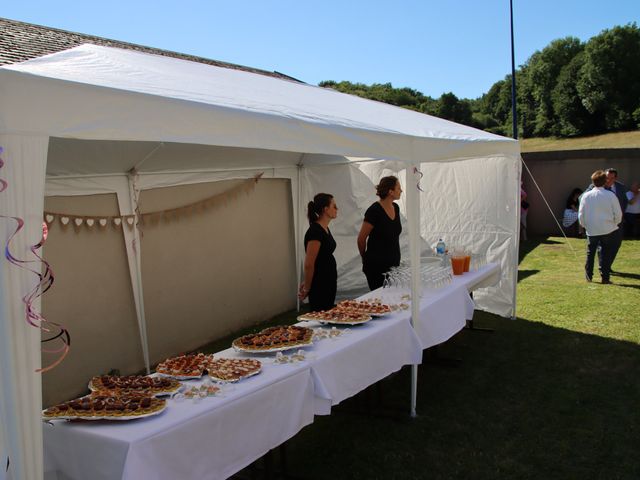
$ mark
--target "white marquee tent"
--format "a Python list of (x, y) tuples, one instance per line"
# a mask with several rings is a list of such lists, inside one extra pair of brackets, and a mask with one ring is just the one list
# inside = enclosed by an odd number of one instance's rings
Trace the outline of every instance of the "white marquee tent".
[[(12, 244), (12, 253), (20, 258), (29, 258), (29, 246), (40, 240), (44, 195), (81, 195), (116, 192), (121, 214), (134, 213), (137, 192), (146, 189), (235, 178), (248, 178), (262, 171), (266, 177), (291, 179), (297, 262), (300, 266), (300, 236), (305, 226), (303, 205), (317, 191), (329, 191), (341, 199), (341, 222), (331, 227), (338, 241), (339, 290), (356, 291), (363, 281), (354, 241), (373, 183), (383, 174), (396, 173), (401, 177), (406, 195), (400, 206), (409, 232), (409, 256), (414, 273), (418, 271), (422, 247), (440, 238), (487, 253), (490, 261), (500, 261), (504, 273), (500, 284), (475, 296), (479, 307), (506, 316), (514, 314), (518, 240), (520, 159), (518, 142), (418, 113), (308, 85), (176, 59), (86, 44), (63, 52), (0, 68), (0, 138), (5, 164), (0, 173), (9, 186), (0, 196), (0, 214), (25, 219), (25, 228)], [(41, 379), (35, 370), (40, 367), (40, 332), (25, 322), (22, 297), (33, 285), (33, 275), (4, 261), (0, 270), (0, 459), (11, 458), (13, 478), (42, 478)], [(145, 317), (141, 286), (139, 249), (132, 248), (137, 230), (124, 230), (143, 353), (147, 362)], [(72, 156), (50, 154), (51, 138), (73, 141), (87, 152), (81, 161)], [(4, 246), (15, 226), (10, 219), (1, 219), (0, 238)], [(418, 292), (417, 280), (413, 282), (414, 294)]]

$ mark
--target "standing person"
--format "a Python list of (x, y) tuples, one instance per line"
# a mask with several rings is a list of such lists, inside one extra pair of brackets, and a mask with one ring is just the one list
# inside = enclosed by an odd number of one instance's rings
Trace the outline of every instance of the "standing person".
[(587, 236), (587, 254), (585, 266), (585, 277), (588, 282), (592, 282), (595, 253), (600, 246), (600, 271), (603, 284), (610, 284), (610, 269), (617, 242), (618, 226), (622, 219), (622, 212), (618, 201), (612, 191), (604, 189), (607, 177), (601, 169), (592, 174), (591, 178), (594, 187), (582, 195), (579, 208), (579, 222), (585, 228)]
[(523, 182), (521, 179), (521, 190), (520, 194), (521, 198), (521, 215), (520, 219), (521, 227), (521, 239), (525, 241), (528, 239), (527, 234), (527, 217), (529, 206), (527, 199), (527, 194), (524, 188)]
[[(611, 191), (617, 198), (622, 212), (625, 212), (628, 200), (626, 194), (626, 189), (625, 185), (617, 181), (618, 173), (615, 168), (608, 168), (605, 170), (606, 180), (604, 187), (607, 190)], [(623, 232), (623, 218), (620, 222), (614, 236), (613, 252), (611, 261), (611, 265), (616, 257), (622, 242)], [(602, 270), (602, 258), (600, 252), (598, 253), (599, 263), (599, 269)], [(594, 188), (593, 182), (585, 191), (589, 191)], [(612, 268), (611, 271), (613, 273)]]
[(625, 219), (624, 223), (625, 229), (625, 235), (627, 238), (640, 237), (640, 184), (635, 180), (631, 185), (630, 189), (627, 193), (628, 204), (624, 215)]
[(324, 193), (319, 193), (308, 203), (307, 214), (310, 225), (304, 237), (305, 252), (304, 271), (304, 280), (299, 289), (298, 297), (302, 300), (308, 296), (310, 306), (312, 311), (328, 310), (334, 307), (337, 288), (337, 267), (333, 253), (336, 248), (336, 243), (329, 229), (329, 223), (337, 217), (338, 208), (332, 195)]
[[(628, 200), (626, 194), (627, 189), (626, 189), (625, 185), (617, 181), (618, 173), (615, 168), (609, 168), (605, 171), (606, 175), (606, 181), (605, 188), (615, 194), (616, 198), (617, 198), (622, 212), (626, 211)], [(621, 245), (623, 236), (623, 218), (621, 218), (615, 236), (615, 244), (614, 244), (610, 268), (615, 259)], [(600, 257), (600, 263), (602, 263), (602, 257)]]
[(382, 177), (376, 188), (376, 194), (381, 198), (367, 209), (357, 240), (357, 244), (363, 263), (363, 268), (370, 290), (374, 290), (382, 286), (384, 281), (383, 274), (389, 271), (391, 267), (400, 265), (400, 250), (399, 237), (402, 230), (399, 206), (393, 201), (401, 199), (402, 189), (397, 177), (393, 176)]

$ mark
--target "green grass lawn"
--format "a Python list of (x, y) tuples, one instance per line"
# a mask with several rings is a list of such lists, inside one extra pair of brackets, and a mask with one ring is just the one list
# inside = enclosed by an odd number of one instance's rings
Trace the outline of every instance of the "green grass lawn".
[(597, 149), (602, 148), (640, 148), (640, 130), (625, 132), (619, 132), (586, 137), (568, 138), (532, 138), (520, 140), (521, 148), (523, 152), (545, 151), (566, 150)]
[[(625, 241), (613, 267), (623, 275), (613, 276), (613, 286), (583, 281), (584, 240), (570, 239), (574, 254), (562, 238), (532, 239), (522, 245), (516, 321), (476, 311), (476, 325), (494, 328), (494, 333), (464, 330), (438, 349), (441, 356), (460, 358), (458, 367), (443, 367), (425, 354), (425, 362), (419, 369), (418, 418), (409, 418), (409, 368), (404, 369), (334, 408), (332, 415), (318, 418), (286, 444), (288, 470), (297, 477), (315, 479), (640, 479), (640, 241)], [(293, 320), (292, 313), (274, 321)]]

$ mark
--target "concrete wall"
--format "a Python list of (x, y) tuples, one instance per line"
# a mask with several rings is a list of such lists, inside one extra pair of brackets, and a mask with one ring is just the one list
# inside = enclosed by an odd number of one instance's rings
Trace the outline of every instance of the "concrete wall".
[[(144, 224), (141, 244), (143, 284), (151, 363), (155, 364), (169, 356), (192, 350), (238, 329), (264, 320), (295, 307), (296, 284), (290, 183), (286, 180), (262, 179), (248, 195), (242, 194), (228, 204), (167, 223)], [(60, 366), (43, 375), (43, 403), (48, 405), (83, 393), (90, 377), (117, 369), (123, 374), (132, 374), (144, 368), (122, 232), (110, 227), (103, 230), (82, 228), (78, 233), (71, 225), (63, 228), (57, 223), (51, 227), (44, 255), (55, 271), (55, 285), (42, 299), (45, 318), (62, 323), (71, 331), (72, 351)], [(225, 181), (145, 191), (141, 196), (141, 211), (146, 212), (172, 208), (200, 200), (233, 187), (239, 181)], [(118, 215), (115, 194), (77, 197), (48, 197), (45, 202), (45, 210), (82, 215)]]
[(530, 205), (528, 216), (528, 234), (533, 235), (561, 235), (553, 217), (561, 219), (567, 197), (576, 186), (584, 190), (590, 183), (590, 176), (596, 169), (616, 168), (619, 173), (619, 180), (628, 186), (635, 180), (640, 180), (640, 149), (595, 149), (585, 150), (523, 153), (522, 157), (531, 172), (553, 212), (551, 213), (537, 189), (529, 173), (523, 168), (524, 187), (527, 192)]

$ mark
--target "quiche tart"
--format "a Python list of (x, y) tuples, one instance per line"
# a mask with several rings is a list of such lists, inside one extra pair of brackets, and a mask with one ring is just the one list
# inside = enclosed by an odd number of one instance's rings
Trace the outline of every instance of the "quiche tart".
[(380, 302), (372, 301), (347, 300), (338, 303), (334, 310), (352, 313), (358, 313), (367, 314), (373, 316), (380, 316), (388, 314), (392, 312), (391, 306)]
[(160, 363), (156, 368), (156, 372), (160, 374), (170, 376), (177, 379), (191, 379), (200, 378), (203, 374), (207, 364), (211, 360), (212, 356), (199, 353), (197, 354), (187, 354), (170, 358)]
[(293, 348), (312, 345), (313, 330), (309, 328), (297, 326), (274, 326), (263, 330), (258, 333), (245, 335), (234, 340), (232, 343), (233, 348), (239, 351), (250, 352), (274, 352), (287, 350)]
[(141, 376), (125, 376), (103, 375), (93, 377), (89, 384), (89, 389), (93, 392), (97, 391), (121, 396), (133, 393), (141, 393), (145, 396), (150, 396), (169, 395), (179, 390), (181, 386), (180, 382), (172, 378)]
[(240, 380), (260, 373), (262, 365), (260, 361), (253, 359), (241, 359), (219, 358), (215, 358), (207, 364), (207, 371), (210, 378), (215, 381), (235, 382)]
[(299, 316), (297, 320), (306, 321), (310, 320), (325, 323), (332, 324), (355, 325), (365, 323), (371, 320), (372, 318), (369, 314), (358, 311), (352, 311), (340, 310), (336, 308), (326, 311), (312, 312)]
[(92, 395), (65, 402), (48, 408), (43, 411), (43, 418), (48, 419), (61, 419), (74, 420), (78, 419), (91, 420), (129, 420), (158, 414), (164, 410), (167, 405), (166, 400), (153, 397), (129, 396)]

